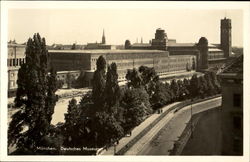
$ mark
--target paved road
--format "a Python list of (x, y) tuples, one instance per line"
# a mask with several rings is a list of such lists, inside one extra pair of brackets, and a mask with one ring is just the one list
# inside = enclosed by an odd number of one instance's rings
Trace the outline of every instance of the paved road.
[[(185, 127), (187, 122), (190, 120), (191, 112), (190, 110), (191, 106), (187, 106), (175, 113), (172, 111), (167, 115), (153, 128), (143, 137), (135, 144), (132, 146), (130, 150), (125, 153), (125, 155), (169, 155), (169, 149), (170, 151), (173, 147), (174, 142), (176, 141), (183, 131)], [(220, 97), (213, 99), (192, 105), (193, 114), (208, 110), (209, 109), (220, 106), (221, 104), (221, 97)]]
[[(123, 138), (119, 140), (119, 144), (116, 147), (116, 152), (120, 150), (124, 147), (133, 139), (142, 131), (149, 125), (157, 119), (161, 114), (154, 113), (156, 114), (153, 114), (145, 120), (138, 126), (133, 129), (132, 134), (130, 137), (123, 137)], [(109, 147), (107, 151), (102, 152), (101, 155), (114, 155), (114, 147), (112, 146), (113, 147)], [(177, 102), (173, 103), (164, 107), (163, 110), (163, 112), (167, 111), (170, 108), (175, 105), (179, 103), (180, 102)]]

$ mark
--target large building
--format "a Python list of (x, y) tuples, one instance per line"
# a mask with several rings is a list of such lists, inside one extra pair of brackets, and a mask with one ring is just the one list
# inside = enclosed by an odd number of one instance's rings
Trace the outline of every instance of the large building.
[(69, 71), (80, 70), (85, 72), (86, 77), (86, 82), (90, 85), (93, 74), (96, 69), (96, 61), (101, 55), (105, 58), (108, 65), (114, 62), (117, 64), (118, 78), (119, 81), (123, 81), (126, 80), (125, 76), (128, 69), (137, 68), (143, 65), (150, 67), (154, 67), (159, 76), (163, 76), (168, 74), (172, 72), (182, 72), (187, 70), (187, 67), (191, 67), (196, 56), (183, 55), (175, 56), (169, 56), (169, 51), (157, 50), (63, 50), (65, 51), (59, 50), (49, 50), (51, 65), (55, 70), (60, 71)]
[(221, 20), (221, 29), (220, 27), (221, 37), (220, 36), (221, 43), (219, 44), (213, 44), (209, 43), (207, 39), (203, 37), (197, 42), (199, 43), (177, 43), (175, 39), (168, 39), (167, 35), (163, 29), (157, 29), (155, 34), (155, 38), (150, 41), (150, 43), (135, 43), (130, 46), (130, 49), (151, 49), (164, 50), (168, 51), (171, 56), (176, 55), (195, 55), (197, 59), (198, 65), (197, 69), (198, 71), (202, 71), (210, 68), (214, 68), (216, 67), (218, 68), (222, 66), (228, 58), (232, 56), (231, 29), (231, 20), (226, 18), (225, 18)]
[(9, 41), (8, 44), (8, 57), (7, 61), (8, 71), (8, 94), (9, 96), (13, 96), (14, 95), (17, 88), (17, 85), (18, 71), (22, 63), (23, 64), (25, 61), (25, 49), (26, 45), (22, 45), (18, 44), (14, 41)]
[(238, 57), (232, 64), (225, 68), (225, 70), (219, 75), (221, 79), (222, 87), (222, 108), (221, 115), (222, 123), (221, 121), (222, 137), (222, 155), (243, 155), (243, 56)]
[[(160, 76), (163, 76), (172, 72), (182, 71), (194, 65), (197, 71), (202, 71), (210, 68), (219, 67), (232, 55), (231, 48), (231, 20), (225, 18), (221, 20), (221, 44), (209, 44), (207, 39), (203, 37), (196, 43), (178, 43), (173, 39), (168, 39), (167, 35), (163, 29), (158, 28), (155, 33), (155, 37), (148, 43), (143, 43), (143, 42), (130, 45), (127, 49), (118, 49), (114, 46), (106, 44), (106, 38), (104, 32), (102, 36), (101, 43), (88, 43), (83, 50), (83, 45), (79, 48), (72, 50), (64, 48), (59, 48), (60, 50), (49, 50), (51, 64), (57, 71), (61, 71), (60, 75), (62, 76), (66, 75), (61, 72), (74, 71), (84, 71), (85, 75), (86, 75), (88, 86), (96, 67), (96, 61), (99, 56), (102, 55), (106, 58), (108, 64), (113, 62), (117, 63), (120, 81), (125, 80), (125, 74), (128, 69), (136, 68), (142, 65), (154, 67)], [(19, 49), (18, 45), (12, 46), (14, 45), (9, 44), (8, 58), (9, 80), (9, 90), (16, 89), (17, 72), (21, 63), (15, 61), (19, 58), (19, 54), (12, 56), (12, 54), (15, 49)], [(21, 44), (20, 49), (22, 49), (20, 59), (24, 59), (25, 46)], [(15, 73), (14, 77), (12, 73)], [(55, 46), (60, 47), (62, 46)]]

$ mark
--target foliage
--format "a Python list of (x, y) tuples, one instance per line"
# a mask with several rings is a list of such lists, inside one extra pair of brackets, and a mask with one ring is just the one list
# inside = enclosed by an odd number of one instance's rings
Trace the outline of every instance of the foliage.
[(124, 135), (123, 130), (123, 129), (119, 123), (116, 120), (114, 116), (109, 114), (105, 112), (97, 112), (96, 116), (94, 120), (95, 122), (95, 126), (94, 131), (98, 133), (97, 134), (95, 143), (100, 146), (102, 146), (106, 144), (110, 144), (117, 140)]
[(57, 80), (57, 89), (61, 89), (63, 87), (64, 83), (64, 81), (62, 80)]
[(46, 49), (46, 44), (45, 39), (40, 37), (38, 33), (33, 35), (33, 39), (29, 38), (27, 43), (26, 50), (26, 63), (22, 64), (19, 70), (17, 83), (18, 87), (15, 100), (15, 106), (21, 109), (12, 116), (12, 120), (10, 123), (8, 133), (8, 145), (16, 144), (17, 150), (22, 149), (27, 151), (36, 152), (36, 147), (43, 145), (42, 139), (47, 136), (50, 128), (50, 123), (54, 109), (55, 104), (57, 100), (55, 93), (57, 89), (56, 82), (56, 73), (52, 70), (50, 76), (48, 73), (48, 53)]
[(92, 87), (93, 85), (92, 92), (92, 97), (95, 109), (98, 111), (101, 109), (103, 109), (103, 106), (105, 102), (105, 98), (103, 97), (105, 92), (106, 77), (105, 74), (106, 62), (102, 55), (100, 56), (97, 61), (96, 66), (97, 66), (97, 70), (94, 73), (94, 74), (92, 82)]
[(129, 68), (126, 75), (127, 82), (129, 83), (127, 83), (128, 87), (139, 88), (142, 84), (142, 79), (138, 71), (134, 68), (135, 69), (130, 70)]
[(173, 96), (174, 100), (178, 100), (180, 96), (180, 88), (175, 79), (174, 78), (171, 82), (171, 83), (170, 87), (173, 93), (174, 97)]
[(155, 69), (154, 68), (150, 68), (146, 66), (140, 66), (139, 69), (140, 75), (141, 73), (142, 84), (145, 88), (145, 89), (149, 95), (151, 97), (154, 92), (155, 87), (156, 85), (159, 81), (159, 77), (155, 71)]
[(82, 69), (79, 76), (76, 80), (75, 83), (76, 83), (75, 87), (78, 88), (82, 88), (86, 86), (84, 80), (85, 82), (85, 73)]
[(140, 88), (133, 88), (131, 89), (126, 89), (124, 93), (124, 95), (121, 101), (121, 106), (123, 107), (124, 111), (124, 120), (123, 126), (124, 130), (126, 133), (136, 126), (142, 121), (144, 116), (148, 113), (149, 113), (148, 110), (149, 108), (145, 106), (149, 106), (149, 104), (147, 94), (144, 89)]
[(79, 108), (77, 104), (77, 102), (73, 97), (73, 99), (69, 101), (68, 110), (66, 115), (65, 113), (65, 119), (64, 132), (64, 136), (66, 139), (64, 144), (70, 146), (76, 146), (78, 142), (78, 126), (80, 118), (80, 113)]
[(171, 90), (170, 90), (168, 85), (160, 82), (159, 81), (156, 85), (154, 94), (152, 96), (151, 101), (150, 99), (152, 107), (155, 109), (159, 108), (165, 105), (170, 102), (172, 97), (171, 94)]
[(105, 90), (105, 101), (108, 113), (116, 113), (117, 111), (116, 109), (119, 103), (120, 97), (120, 88), (118, 84), (118, 80), (117, 67), (115, 63), (113, 63), (109, 66), (108, 67), (107, 76)]
[(67, 89), (68, 88), (69, 89), (73, 87), (74, 87), (75, 79), (73, 75), (69, 72), (68, 72), (66, 76)]
[(190, 82), (189, 90), (190, 94), (190, 97), (193, 98), (197, 97), (199, 93), (199, 91), (200, 83), (198, 78), (196, 74), (194, 74), (191, 79)]

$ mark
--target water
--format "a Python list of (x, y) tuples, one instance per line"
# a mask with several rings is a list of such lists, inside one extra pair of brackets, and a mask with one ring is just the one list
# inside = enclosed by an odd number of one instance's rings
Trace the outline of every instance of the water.
[[(67, 113), (67, 110), (69, 102), (72, 98), (68, 98), (66, 99), (61, 99), (57, 102), (54, 110), (54, 115), (53, 113), (51, 124), (55, 125), (59, 122), (64, 122), (64, 114)], [(81, 98), (80, 96), (78, 97), (74, 97), (77, 101), (78, 104)]]

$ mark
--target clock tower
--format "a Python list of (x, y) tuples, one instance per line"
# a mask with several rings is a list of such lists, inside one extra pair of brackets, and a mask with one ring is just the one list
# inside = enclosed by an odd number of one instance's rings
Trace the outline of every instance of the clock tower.
[(231, 55), (232, 51), (231, 33), (231, 19), (227, 19), (225, 16), (225, 18), (221, 20), (221, 48), (224, 52), (224, 57), (227, 58)]

